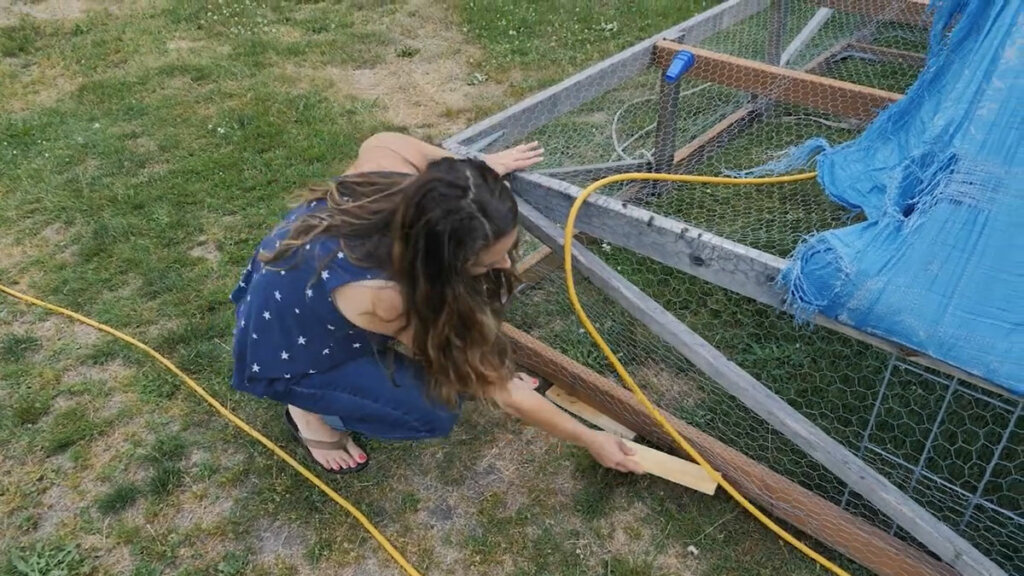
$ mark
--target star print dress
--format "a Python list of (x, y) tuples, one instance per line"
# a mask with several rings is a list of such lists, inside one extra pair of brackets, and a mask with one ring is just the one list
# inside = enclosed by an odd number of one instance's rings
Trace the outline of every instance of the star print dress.
[(287, 237), (289, 224), (306, 212), (324, 209), (323, 201), (313, 201), (295, 208), (277, 229), (262, 240), (230, 297), (236, 306), (236, 325), (233, 350), (234, 362), (232, 385), (235, 389), (324, 415), (329, 425), (383, 439), (416, 439), (448, 435), (457, 418), (457, 412), (429, 400), (424, 391), (425, 374), (416, 362), (389, 349), (392, 339), (357, 328), (336, 308), (330, 296), (335, 289), (352, 282), (386, 278), (384, 271), (360, 267), (347, 259), (337, 238), (321, 237), (298, 249), (290, 257), (264, 265), (257, 257), (261, 250), (271, 252)]

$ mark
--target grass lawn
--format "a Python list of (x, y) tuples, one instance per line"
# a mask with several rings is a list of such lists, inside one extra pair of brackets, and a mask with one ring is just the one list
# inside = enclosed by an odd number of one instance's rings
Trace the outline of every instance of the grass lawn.
[[(344, 169), (364, 137), (391, 127), (436, 139), (690, 15), (704, 4), (661, 0), (642, 10), (607, 2), (608, 13), (535, 1), (269, 2), (229, 1), (128, 3), (107, 11), (86, 11), (87, 3), (35, 2), (28, 7), (40, 13), (59, 4), (72, 13), (49, 19), (5, 17), (0, 30), (0, 282), (67, 307), (134, 335), (171, 359), (251, 424), (294, 452), (276, 406), (230, 391), (231, 290), (256, 241), (286, 209), (291, 192)], [(254, 442), (222, 420), (171, 375), (135, 349), (84, 327), (2, 297), (0, 320), (0, 574), (301, 574), (399, 574), (397, 567), (345, 512)], [(451, 439), (413, 444), (369, 443), (375, 465), (359, 476), (328, 481), (359, 507), (425, 574), (788, 575), (820, 573), (816, 566), (779, 542), (722, 494), (711, 499), (650, 478), (627, 477), (601, 470), (588, 455), (487, 410), (471, 405)]]

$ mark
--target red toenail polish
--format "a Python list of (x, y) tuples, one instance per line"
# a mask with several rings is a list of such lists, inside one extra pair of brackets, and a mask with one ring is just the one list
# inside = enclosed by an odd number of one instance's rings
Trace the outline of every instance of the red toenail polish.
[(360, 462), (365, 462), (366, 460), (366, 456), (363, 454), (361, 454), (357, 456), (357, 460)]

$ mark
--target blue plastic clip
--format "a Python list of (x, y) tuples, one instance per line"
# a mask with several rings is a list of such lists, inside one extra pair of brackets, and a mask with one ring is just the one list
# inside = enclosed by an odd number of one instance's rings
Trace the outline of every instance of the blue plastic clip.
[(665, 81), (671, 84), (676, 82), (682, 76), (692, 68), (696, 62), (696, 58), (694, 54), (683, 49), (676, 53), (671, 62), (664, 75)]

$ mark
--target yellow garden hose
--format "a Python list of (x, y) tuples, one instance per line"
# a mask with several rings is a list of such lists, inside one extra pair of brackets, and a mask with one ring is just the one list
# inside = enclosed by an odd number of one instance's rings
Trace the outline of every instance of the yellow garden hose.
[(787, 176), (744, 179), (675, 174), (627, 173), (606, 177), (591, 184), (580, 193), (570, 210), (564, 230), (564, 261), (566, 285), (571, 303), (581, 323), (627, 385), (649, 413), (673, 440), (743, 507), (777, 535), (833, 573), (842, 576), (850, 576), (847, 572), (805, 545), (775, 523), (755, 507), (715, 470), (709, 464), (665, 419), (647, 398), (634, 381), (591, 322), (580, 304), (575, 288), (572, 271), (572, 246), (575, 220), (581, 207), (592, 193), (609, 184), (631, 180), (638, 180), (743, 185), (788, 183), (815, 178), (815, 172)]
[(215, 409), (218, 413), (266, 447), (279, 458), (288, 464), (352, 515), (410, 576), (422, 576), (391, 544), (357, 508), (339, 495), (277, 445), (255, 430), (212, 397), (205, 389), (185, 374), (167, 359), (146, 345), (129, 336), (110, 327), (73, 312), (37, 299), (0, 285), (0, 291), (20, 300), (66, 316), (112, 335), (143, 350), (180, 378), (197, 394)]

